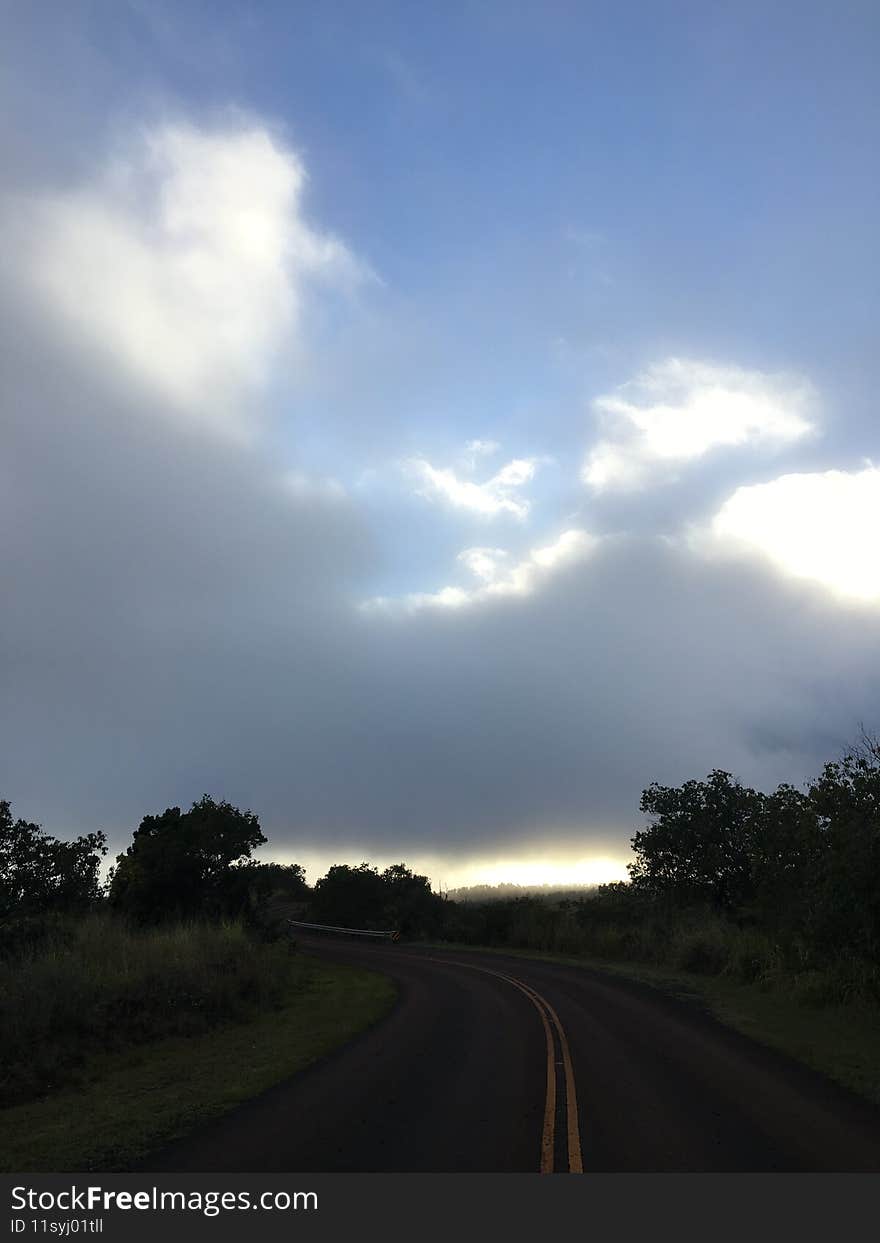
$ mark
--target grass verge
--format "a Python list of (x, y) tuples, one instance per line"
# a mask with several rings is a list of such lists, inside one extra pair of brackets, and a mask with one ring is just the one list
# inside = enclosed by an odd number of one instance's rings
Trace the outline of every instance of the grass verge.
[(336, 1048), (386, 1015), (397, 994), (390, 978), (374, 972), (309, 960), (305, 967), (306, 981), (292, 988), (288, 1004), (249, 1021), (231, 1025), (194, 1037), (177, 1036), (90, 1059), (77, 1087), (62, 1089), (38, 1100), (0, 1110), (0, 1172), (56, 1172), (125, 1169), (148, 1152), (267, 1089)]
[(614, 961), (586, 956), (577, 957), (521, 949), (434, 942), (432, 948), (467, 951), (540, 960), (588, 968), (641, 983), (699, 1005), (725, 1025), (812, 1068), (871, 1101), (880, 1105), (880, 1014), (876, 1007), (860, 1004), (812, 1006), (767, 986), (748, 984), (653, 965)]

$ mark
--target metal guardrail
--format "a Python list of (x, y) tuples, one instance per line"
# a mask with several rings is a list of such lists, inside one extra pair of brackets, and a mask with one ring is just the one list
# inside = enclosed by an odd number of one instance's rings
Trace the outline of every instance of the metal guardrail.
[(311, 930), (361, 936), (371, 937), (398, 942), (400, 935), (396, 930), (386, 931), (378, 931), (323, 925), (288, 919), (287, 922), (290, 926)]

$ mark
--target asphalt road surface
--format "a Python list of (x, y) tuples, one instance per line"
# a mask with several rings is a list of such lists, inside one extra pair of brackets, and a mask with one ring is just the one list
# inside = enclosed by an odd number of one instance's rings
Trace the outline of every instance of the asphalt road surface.
[(636, 984), (578, 967), (508, 956), (300, 937), (301, 949), (325, 958), (382, 970), (394, 978), (401, 994), (390, 1016), (340, 1050), (142, 1162), (140, 1169), (152, 1171), (255, 1172), (451, 1172), (880, 1171), (880, 1110), (822, 1077), (718, 1024), (695, 1006)]

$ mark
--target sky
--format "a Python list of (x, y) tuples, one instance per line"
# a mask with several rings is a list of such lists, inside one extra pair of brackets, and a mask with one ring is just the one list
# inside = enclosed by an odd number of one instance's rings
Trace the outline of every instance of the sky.
[(441, 883), (599, 881), (624, 876), (642, 789), (726, 770), (760, 788), (802, 783), (880, 720), (880, 471), (877, 229), (880, 14), (875, 3), (550, 2), (425, 4), (201, 0), (9, 0), (0, 7), (0, 582), (0, 796), (61, 838), (100, 828), (120, 851), (143, 816), (211, 794), (258, 812), (273, 858), (304, 863), (312, 881), (334, 862), (405, 860)]

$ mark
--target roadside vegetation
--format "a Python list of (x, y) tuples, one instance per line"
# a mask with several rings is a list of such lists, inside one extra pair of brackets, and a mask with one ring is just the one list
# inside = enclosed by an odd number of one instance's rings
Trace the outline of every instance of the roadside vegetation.
[(800, 790), (786, 783), (770, 793), (756, 792), (722, 769), (672, 788), (653, 783), (644, 790), (639, 807), (646, 820), (633, 836), (629, 881), (602, 885), (579, 894), (571, 891), (523, 892), (511, 887), (464, 891), (445, 897), (432, 892), (429, 882), (400, 864), (381, 873), (369, 865), (333, 867), (309, 892), (305, 919), (368, 928), (397, 927), (406, 938), (440, 940), (464, 945), (512, 948), (655, 967), (762, 988), (809, 1007), (842, 1006), (880, 1010), (880, 742), (863, 731), (860, 741)]
[(867, 735), (840, 760), (830, 762), (804, 792), (785, 784), (769, 795), (750, 789), (725, 772), (714, 770), (705, 781), (689, 781), (678, 787), (649, 786), (642, 795), (641, 810), (651, 819), (634, 834), (630, 881), (604, 885), (578, 899), (526, 897), (491, 902), (454, 904), (443, 924), (446, 938), (464, 944), (514, 947), (558, 954), (646, 964), (761, 986), (811, 1006), (840, 1005), (880, 1007), (880, 743)]
[[(654, 783), (644, 790), (639, 807), (646, 820), (633, 834), (629, 880), (577, 892), (563, 889), (526, 892), (514, 886), (477, 887), (442, 897), (402, 865), (382, 873), (367, 865), (334, 868), (313, 889), (306, 918), (369, 928), (399, 926), (407, 937), (448, 945), (554, 956), (606, 969), (698, 1000), (726, 1022), (880, 1101), (880, 782), (880, 743), (864, 731), (860, 740), (801, 790), (785, 783), (769, 794), (751, 789), (722, 769), (672, 788)], [(394, 876), (406, 894), (406, 907), (394, 903)]]
[[(256, 862), (253, 852), (266, 843), (256, 816), (205, 796), (187, 811), (174, 808), (144, 818), (103, 886), (99, 872), (107, 841), (99, 831), (65, 843), (13, 815), (8, 803), (0, 802), (0, 1134), (53, 1117), (53, 1100), (89, 1091), (110, 1073), (148, 1084), (159, 1057), (182, 1072), (169, 1080), (166, 1114), (158, 1091), (154, 1129), (140, 1117), (136, 1086), (115, 1126), (114, 1153), (133, 1151), (124, 1117), (143, 1135), (157, 1136), (285, 1075), (386, 1012), (394, 993), (382, 977), (324, 967), (297, 953), (288, 919), (402, 933), (404, 939), (562, 956), (703, 996), (721, 1017), (880, 1100), (880, 742), (863, 732), (862, 740), (800, 791), (784, 783), (769, 795), (749, 788), (721, 769), (677, 787), (649, 785), (640, 799), (645, 822), (633, 835), (629, 882), (598, 886), (592, 891), (443, 896), (403, 863), (387, 867), (335, 865), (310, 888), (301, 866)], [(251, 1079), (241, 1067), (218, 1069), (204, 1051), (246, 1043), (276, 1048), (270, 1031), (285, 1032), (283, 1044)], [(184, 1072), (186, 1065), (211, 1065), (227, 1086)], [(330, 988), (336, 1019), (325, 1007)]]
[(0, 1148), (4, 1169), (125, 1168), (138, 1154), (295, 1072), (383, 1016), (395, 999), (391, 982), (376, 973), (320, 964), (297, 953), (284, 913), (307, 893), (302, 867), (253, 861), (252, 851), (266, 841), (255, 816), (205, 796), (186, 813), (177, 808), (144, 819), (103, 886), (99, 867), (107, 845), (101, 832), (62, 843), (35, 824), (14, 818), (9, 803), (0, 802)]
[(282, 942), (256, 945), (241, 923), (195, 924), (171, 923), (145, 929), (130, 925), (105, 911), (77, 919), (69, 916), (52, 920), (37, 943), (0, 958), (0, 1107), (35, 1097), (89, 1073), (89, 1061), (96, 1056), (172, 1036), (196, 1037), (230, 1022), (244, 1022), (263, 1012), (281, 1009), (308, 985), (304, 965)]
[(283, 1081), (383, 1018), (396, 999), (391, 980), (377, 973), (304, 959), (292, 993), (277, 1009), (256, 1011), (244, 1021), (227, 1022), (197, 1036), (168, 1036), (137, 1045), (119, 1046), (90, 1058), (67, 1083), (44, 1094), (0, 1110), (0, 1172), (31, 1171), (126, 1171), (153, 1150)]
[(803, 792), (785, 784), (769, 795), (754, 791), (721, 770), (677, 787), (648, 786), (640, 802), (648, 822), (633, 835), (629, 882), (604, 885), (582, 896), (527, 896), (450, 904), (443, 924), (446, 943), (560, 958), (602, 969), (696, 1000), (729, 1025), (798, 1059), (880, 1104), (880, 743), (866, 733), (840, 760), (829, 762)]

